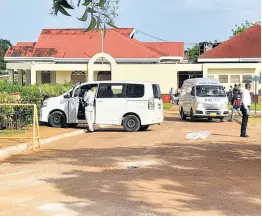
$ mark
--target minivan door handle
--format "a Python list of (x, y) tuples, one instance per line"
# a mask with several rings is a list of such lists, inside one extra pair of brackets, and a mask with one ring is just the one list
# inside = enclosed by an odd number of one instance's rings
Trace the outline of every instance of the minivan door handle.
[(96, 100), (96, 102), (102, 102), (102, 100)]

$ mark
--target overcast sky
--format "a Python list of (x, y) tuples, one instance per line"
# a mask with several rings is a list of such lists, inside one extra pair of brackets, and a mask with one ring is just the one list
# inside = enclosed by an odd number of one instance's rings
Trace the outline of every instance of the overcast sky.
[[(119, 15), (116, 21), (117, 27), (132, 27), (156, 37), (170, 41), (182, 41), (186, 43), (195, 43), (200, 41), (225, 40), (231, 35), (231, 30), (235, 24), (240, 24), (246, 20), (253, 21), (260, 21), (261, 5), (260, 0), (120, 0)], [(2, 21), (0, 31), (0, 38), (10, 39), (13, 44), (19, 41), (36, 41), (39, 34), (42, 28), (73, 28), (86, 27), (88, 24), (77, 21), (76, 16), (81, 16), (81, 11), (77, 11), (70, 17), (66, 17), (61, 15), (57, 17), (50, 15), (52, 4), (52, 0), (1, 0), (0, 9), (0, 18)], [(144, 41), (152, 41), (153, 39), (138, 32), (135, 37)]]

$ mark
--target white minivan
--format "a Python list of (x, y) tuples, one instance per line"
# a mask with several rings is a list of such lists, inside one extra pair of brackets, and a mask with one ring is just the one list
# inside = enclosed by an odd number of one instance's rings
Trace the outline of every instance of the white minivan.
[(81, 123), (84, 124), (87, 122), (85, 116), (85, 109), (83, 101), (84, 94), (88, 86), (97, 88), (95, 102), (95, 118), (94, 123), (100, 125), (122, 125), (126, 131), (131, 132), (147, 130), (150, 125), (163, 123), (163, 104), (161, 96), (160, 86), (158, 84), (146, 82), (126, 81), (93, 81), (95, 82), (81, 83), (77, 84), (75, 87), (64, 94), (60, 96), (46, 99), (43, 103), (40, 114), (40, 121), (52, 127), (63, 127), (67, 126), (71, 127)]
[(179, 102), (179, 107), (180, 115), (182, 120), (186, 120), (187, 116), (194, 120), (197, 118), (206, 118), (210, 120), (214, 118), (219, 119), (223, 121), (224, 118), (228, 116), (228, 100), (224, 88), (220, 82), (216, 80), (212, 79), (204, 78), (197, 78), (193, 79), (189, 79), (184, 81), (181, 92)]

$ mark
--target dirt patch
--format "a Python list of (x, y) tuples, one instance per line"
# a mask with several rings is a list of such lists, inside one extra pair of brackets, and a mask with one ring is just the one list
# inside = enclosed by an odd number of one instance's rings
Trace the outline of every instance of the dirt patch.
[[(29, 142), (32, 140), (30, 139), (14, 139), (14, 137), (29, 137), (33, 136), (33, 129), (31, 128), (27, 128), (24, 133), (6, 135), (4, 134), (0, 135), (2, 137), (6, 137), (6, 139), (0, 139), (0, 149), (6, 147), (23, 143)], [(42, 139), (51, 137), (62, 134), (70, 132), (77, 130), (80, 130), (77, 128), (52, 128), (44, 126), (40, 126), (40, 138)]]

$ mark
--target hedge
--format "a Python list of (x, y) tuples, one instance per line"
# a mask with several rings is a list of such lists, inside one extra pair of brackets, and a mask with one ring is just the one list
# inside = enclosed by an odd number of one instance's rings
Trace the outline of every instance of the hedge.
[[(4, 81), (0, 81), (0, 103), (15, 103), (13, 96), (10, 94), (18, 92), (22, 93), (21, 94), (21, 103), (28, 103), (37, 105), (39, 111), (43, 102), (45, 98), (58, 96), (64, 93), (74, 86), (70, 83), (64, 84), (40, 84), (32, 86), (20, 86)], [(13, 129), (17, 129), (21, 130), (25, 126), (32, 123), (33, 112), (33, 108), (19, 107), (14, 107), (0, 106), (0, 129), (2, 128)]]

